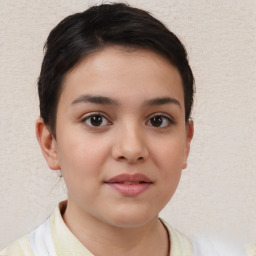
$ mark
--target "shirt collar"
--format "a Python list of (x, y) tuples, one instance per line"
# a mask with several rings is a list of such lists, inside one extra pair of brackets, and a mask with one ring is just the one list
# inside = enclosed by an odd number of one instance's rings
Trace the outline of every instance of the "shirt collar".
[[(94, 256), (73, 234), (66, 225), (62, 218), (62, 214), (65, 210), (68, 201), (62, 201), (56, 208), (53, 214), (51, 215), (50, 220), (51, 232), (56, 251), (57, 255), (65, 256), (69, 256), (73, 255), (78, 256)], [(170, 256), (193, 256), (193, 252), (192, 245), (189, 239), (179, 232), (172, 227), (167, 223), (161, 219), (160, 219), (165, 227), (169, 234), (170, 241), (171, 247), (171, 251)]]

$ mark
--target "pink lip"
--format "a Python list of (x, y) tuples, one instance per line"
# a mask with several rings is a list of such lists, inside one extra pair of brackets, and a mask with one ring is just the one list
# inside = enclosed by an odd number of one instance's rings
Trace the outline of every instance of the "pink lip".
[(149, 188), (153, 183), (148, 177), (142, 174), (136, 173), (138, 174), (121, 174), (113, 177), (105, 182), (107, 184), (112, 188), (114, 189), (123, 195), (128, 196), (136, 196), (140, 194)]

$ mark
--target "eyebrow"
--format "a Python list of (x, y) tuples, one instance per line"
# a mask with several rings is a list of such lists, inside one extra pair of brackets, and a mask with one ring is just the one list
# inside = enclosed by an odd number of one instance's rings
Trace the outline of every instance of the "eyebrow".
[(173, 98), (169, 97), (164, 97), (160, 98), (155, 98), (145, 101), (145, 103), (144, 104), (148, 106), (160, 105), (171, 104), (175, 104), (181, 108), (181, 105), (179, 101)]
[(81, 95), (81, 96), (74, 100), (71, 105), (73, 105), (79, 103), (91, 103), (105, 105), (118, 105), (118, 102), (115, 100), (108, 97), (101, 96), (95, 95)]
[[(80, 103), (90, 103), (104, 105), (120, 105), (117, 100), (108, 97), (97, 95), (91, 95), (85, 94), (87, 95), (82, 95), (80, 96), (71, 103), (71, 105), (77, 104)], [(143, 104), (145, 106), (166, 105), (164, 104), (174, 104), (180, 107), (181, 109), (181, 105), (179, 101), (173, 98), (169, 97), (159, 97), (151, 99), (145, 101)]]

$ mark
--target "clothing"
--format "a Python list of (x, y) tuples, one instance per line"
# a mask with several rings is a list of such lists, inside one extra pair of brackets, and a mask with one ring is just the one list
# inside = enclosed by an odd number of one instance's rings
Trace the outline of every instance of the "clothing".
[[(28, 235), (18, 240), (9, 246), (0, 253), (0, 256), (70, 256), (94, 256), (91, 252), (81, 244), (79, 240), (73, 235), (64, 222), (61, 215), (61, 210), (65, 205), (66, 202), (62, 202), (55, 210), (53, 214), (43, 223)], [(171, 242), (171, 251), (170, 256), (193, 256), (193, 249), (190, 240), (178, 231), (173, 228), (165, 222), (161, 220), (165, 226), (168, 231)]]
[[(64, 201), (55, 209), (54, 213), (33, 231), (28, 235), (18, 240), (9, 246), (0, 253), (0, 256), (93, 256), (93, 254), (73, 235), (64, 222), (62, 218), (61, 212), (63, 212), (66, 206), (66, 201)], [(244, 256), (246, 255), (243, 248), (238, 246), (235, 244), (226, 243), (215, 239), (209, 239), (203, 236), (192, 240), (189, 239), (178, 231), (162, 220), (161, 220), (169, 234), (171, 249), (170, 256)], [(252, 246), (247, 249), (248, 256), (256, 256), (256, 246)]]
[(256, 244), (251, 245), (247, 246), (246, 250), (248, 255), (249, 256), (256, 256)]

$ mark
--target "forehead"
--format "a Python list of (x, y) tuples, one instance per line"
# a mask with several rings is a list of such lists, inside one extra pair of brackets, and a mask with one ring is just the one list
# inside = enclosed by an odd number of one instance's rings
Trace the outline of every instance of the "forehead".
[(71, 102), (82, 94), (87, 93), (106, 96), (118, 97), (120, 101), (130, 99), (138, 98), (138, 95), (145, 98), (154, 96), (157, 97), (163, 97), (167, 94), (178, 99), (183, 104), (184, 100), (182, 80), (178, 70), (167, 59), (152, 51), (141, 49), (129, 49), (115, 46), (117, 47), (108, 47), (87, 56), (83, 59), (70, 71), (66, 75), (62, 90), (60, 97), (60, 101)]

